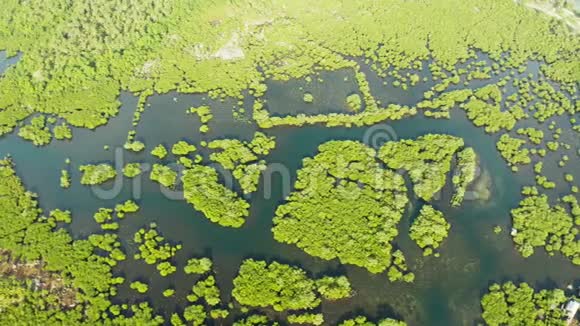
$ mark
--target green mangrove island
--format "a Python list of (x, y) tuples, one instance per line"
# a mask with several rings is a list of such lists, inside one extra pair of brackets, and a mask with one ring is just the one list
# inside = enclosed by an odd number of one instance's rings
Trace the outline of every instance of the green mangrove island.
[(2, 0), (0, 12), (0, 325), (198, 325), (489, 326), (580, 326), (580, 3), (569, 0), (322, 0), (316, 1), (244, 0)]

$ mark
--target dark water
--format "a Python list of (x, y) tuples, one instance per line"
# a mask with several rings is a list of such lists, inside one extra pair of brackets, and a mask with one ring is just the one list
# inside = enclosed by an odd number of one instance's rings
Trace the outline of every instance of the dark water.
[(7, 55), (6, 51), (0, 51), (0, 75), (1, 75), (5, 72), (7, 68), (17, 63), (20, 58), (21, 58), (22, 54), (20, 53), (15, 56), (9, 57), (7, 57)]
[[(471, 124), (462, 112), (454, 110), (452, 120), (435, 120), (419, 117), (362, 128), (328, 128), (317, 126), (298, 128), (279, 127), (264, 132), (277, 137), (277, 147), (266, 159), (271, 166), (258, 191), (247, 198), (251, 205), (251, 215), (242, 229), (224, 228), (210, 222), (184, 201), (173, 199), (155, 183), (149, 181), (147, 173), (136, 181), (120, 178), (118, 189), (110, 182), (97, 191), (79, 184), (78, 165), (99, 162), (156, 162), (148, 151), (136, 154), (117, 150), (125, 141), (137, 99), (130, 94), (121, 94), (122, 107), (119, 116), (95, 131), (75, 129), (73, 142), (53, 142), (49, 147), (37, 148), (13, 134), (0, 139), (0, 155), (12, 154), (17, 171), (29, 189), (39, 194), (42, 208), (47, 211), (58, 207), (72, 210), (74, 218), (70, 228), (75, 237), (80, 238), (101, 230), (91, 216), (100, 207), (109, 207), (133, 197), (141, 206), (141, 211), (122, 220), (119, 233), (129, 257), (137, 251), (132, 236), (137, 230), (155, 221), (161, 233), (172, 242), (184, 244), (176, 257), (178, 272), (167, 278), (160, 277), (154, 267), (129, 259), (119, 265), (118, 272), (129, 280), (120, 292), (119, 299), (151, 300), (159, 312), (171, 312), (186, 304), (185, 298), (195, 279), (182, 273), (185, 260), (195, 256), (212, 256), (224, 300), (229, 300), (233, 279), (242, 260), (250, 257), (275, 260), (300, 265), (315, 277), (327, 273), (346, 273), (357, 293), (350, 299), (330, 303), (324, 302), (322, 308), (328, 322), (333, 323), (353, 313), (364, 313), (372, 318), (399, 317), (414, 325), (475, 325), (480, 315), (479, 299), (490, 283), (509, 280), (527, 282), (537, 287), (565, 287), (579, 281), (580, 270), (561, 256), (548, 257), (541, 248), (530, 258), (524, 259), (516, 252), (511, 241), (509, 210), (518, 206), (521, 186), (531, 184), (530, 167), (517, 174), (512, 173), (495, 149), (496, 135), (488, 135)], [(434, 205), (443, 211), (452, 226), (450, 235), (440, 249), (441, 257), (423, 258), (419, 249), (408, 237), (409, 224), (421, 205), (415, 198), (401, 223), (395, 244), (403, 250), (416, 279), (414, 284), (390, 283), (385, 275), (373, 275), (363, 269), (310, 257), (295, 247), (274, 242), (270, 229), (274, 212), (292, 186), (303, 158), (314, 155), (319, 144), (329, 140), (354, 139), (377, 145), (386, 140), (413, 138), (429, 133), (446, 133), (460, 137), (480, 155), (482, 173), (490, 176), (492, 197), (489, 201), (467, 200), (461, 208), (450, 208), (448, 203), (452, 190), (448, 185)], [(181, 139), (193, 142), (228, 137), (250, 140), (257, 126), (244, 119), (234, 118), (232, 114), (233, 101), (212, 101), (197, 95), (164, 94), (151, 97), (137, 129), (137, 139), (144, 141), (149, 151), (160, 142), (168, 146)], [(352, 91), (351, 78), (323, 75), (323, 86), (295, 84), (285, 90), (279, 85), (271, 84), (267, 95), (269, 107), (282, 115), (294, 112), (327, 112)], [(212, 105), (214, 118), (209, 125), (212, 132), (200, 137), (198, 117), (184, 114), (187, 108), (203, 103)], [(574, 153), (578, 145), (578, 135), (565, 130), (562, 139), (573, 145), (567, 169), (580, 180), (579, 163)], [(150, 284), (149, 297), (140, 296), (128, 290), (128, 282), (144, 278)], [(58, 185), (61, 168), (68, 168), (73, 179), (72, 188), (63, 191)], [(404, 97), (397, 90), (384, 90), (376, 80), (372, 87), (376, 95), (386, 98)], [(562, 185), (562, 170), (545, 163), (545, 174)], [(314, 94), (316, 103), (303, 104), (300, 86)], [(160, 293), (169, 286), (176, 287), (177, 293), (172, 299), (163, 298)], [(333, 92), (325, 95), (325, 82), (332, 83)], [(492, 233), (496, 224), (505, 230), (499, 235)], [(170, 163), (176, 159), (170, 154), (163, 162)], [(566, 194), (565, 188), (554, 190), (554, 194)], [(559, 153), (545, 160), (557, 162)], [(64, 162), (67, 157), (73, 161), (69, 168)], [(563, 130), (567, 120), (561, 120)]]

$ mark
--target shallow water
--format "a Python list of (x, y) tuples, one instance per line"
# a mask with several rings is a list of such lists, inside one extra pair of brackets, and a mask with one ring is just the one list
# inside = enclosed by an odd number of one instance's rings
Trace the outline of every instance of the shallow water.
[(6, 51), (0, 51), (0, 75), (2, 75), (6, 70), (6, 69), (15, 64), (19, 61), (22, 55), (21, 53), (17, 54), (16, 56), (8, 57)]
[[(326, 273), (346, 273), (357, 293), (351, 299), (323, 303), (322, 309), (329, 324), (358, 312), (373, 317), (400, 317), (411, 325), (475, 325), (480, 315), (479, 299), (490, 283), (508, 280), (528, 282), (537, 287), (563, 287), (573, 283), (579, 285), (579, 269), (560, 256), (549, 257), (540, 249), (530, 258), (524, 259), (515, 251), (509, 235), (510, 225), (509, 210), (518, 206), (521, 186), (533, 183), (529, 173), (531, 165), (517, 174), (512, 173), (495, 149), (496, 135), (488, 135), (471, 124), (462, 111), (454, 110), (451, 120), (436, 120), (418, 117), (361, 128), (326, 128), (321, 126), (279, 127), (264, 132), (277, 137), (277, 148), (266, 158), (272, 177), (262, 177), (260, 190), (246, 198), (252, 204), (251, 215), (242, 229), (230, 229), (211, 223), (184, 201), (172, 199), (159, 185), (148, 180), (147, 172), (135, 181), (120, 178), (119, 190), (110, 182), (97, 190), (79, 185), (78, 165), (99, 162), (156, 162), (148, 152), (136, 153), (116, 151), (125, 141), (137, 100), (134, 96), (122, 93), (120, 115), (95, 131), (75, 129), (73, 142), (54, 142), (45, 148), (37, 148), (12, 134), (0, 139), (0, 157), (10, 153), (15, 161), (18, 174), (30, 190), (38, 193), (44, 211), (56, 208), (71, 209), (74, 221), (69, 227), (77, 239), (100, 230), (91, 215), (100, 207), (109, 207), (133, 197), (141, 205), (141, 211), (122, 220), (119, 234), (130, 258), (137, 249), (132, 240), (134, 232), (152, 222), (156, 222), (161, 233), (173, 242), (184, 244), (174, 260), (178, 263), (178, 272), (167, 278), (160, 277), (154, 267), (129, 259), (119, 265), (118, 272), (129, 280), (146, 279), (150, 285), (149, 298), (160, 312), (170, 313), (186, 304), (185, 297), (195, 280), (182, 272), (185, 261), (192, 256), (212, 256), (224, 300), (229, 300), (233, 279), (242, 260), (250, 257), (276, 260), (299, 265), (316, 276)], [(319, 144), (329, 140), (358, 139), (378, 148), (384, 141), (417, 137), (429, 133), (446, 133), (460, 137), (479, 154), (482, 169), (491, 175), (490, 201), (468, 200), (458, 209), (449, 207), (448, 203), (452, 190), (448, 185), (434, 205), (443, 211), (452, 227), (449, 237), (440, 248), (441, 258), (423, 258), (419, 249), (408, 237), (409, 225), (422, 203), (414, 199), (400, 225), (396, 245), (402, 249), (416, 278), (414, 284), (390, 283), (385, 275), (372, 275), (363, 269), (310, 257), (295, 247), (278, 243), (273, 238), (270, 230), (275, 209), (291, 189), (303, 158), (314, 155)], [(213, 101), (198, 95), (170, 94), (151, 96), (137, 130), (137, 139), (144, 141), (149, 151), (160, 142), (168, 146), (183, 138), (197, 144), (202, 140), (231, 137), (249, 140), (257, 128), (253, 123), (232, 117), (233, 101)], [(327, 113), (352, 91), (352, 85), (340, 75), (336, 77), (324, 74), (322, 86), (295, 84), (285, 88), (272, 82), (267, 95), (268, 105), (281, 115), (297, 112)], [(210, 123), (210, 133), (201, 137), (198, 131), (200, 123), (196, 116), (184, 114), (187, 108), (205, 103), (212, 105), (214, 118)], [(64, 191), (58, 185), (61, 168), (67, 168), (64, 162), (67, 157), (71, 159), (72, 187)], [(378, 78), (372, 82), (373, 92), (380, 98), (403, 99), (398, 89), (382, 89)], [(547, 162), (543, 173), (561, 184), (562, 170)], [(572, 155), (567, 168), (578, 179), (580, 174), (577, 156)], [(119, 299), (145, 299), (129, 290), (127, 285), (120, 290)], [(177, 293), (173, 299), (162, 298), (161, 292), (170, 285), (176, 287)], [(303, 103), (301, 86), (315, 95), (315, 103)], [(564, 131), (573, 152), (578, 145), (578, 135)], [(501, 225), (504, 231), (498, 235), (492, 233), (495, 225)], [(324, 85), (331, 82), (333, 92), (327, 95)], [(169, 163), (175, 158), (170, 154), (163, 162)], [(555, 189), (554, 194), (564, 194), (564, 189)], [(547, 123), (540, 126), (547, 131)]]

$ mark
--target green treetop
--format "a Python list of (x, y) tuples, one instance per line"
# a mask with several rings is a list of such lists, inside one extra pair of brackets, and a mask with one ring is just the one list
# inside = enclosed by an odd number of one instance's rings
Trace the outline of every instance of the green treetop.
[(171, 151), (174, 155), (187, 155), (192, 152), (196, 152), (196, 148), (194, 145), (190, 144), (185, 141), (179, 141), (173, 145)]
[(80, 165), (79, 170), (84, 173), (80, 180), (81, 184), (86, 185), (95, 185), (103, 183), (107, 181), (116, 177), (116, 171), (111, 165), (103, 163), (104, 164), (92, 165)]
[(451, 226), (445, 219), (442, 213), (429, 205), (424, 205), (421, 210), (418, 216), (412, 224), (410, 230), (410, 236), (412, 240), (416, 242), (418, 246), (424, 250), (424, 255), (430, 255), (434, 250), (438, 248), (443, 240), (447, 238), (449, 230)]
[(278, 207), (274, 221), (273, 233), (276, 240), (285, 243), (294, 244), (309, 254), (327, 260), (338, 258), (342, 263), (355, 265), (363, 267), (374, 273), (379, 273), (388, 268), (391, 263), (392, 241), (398, 233), (396, 226), (401, 218), (408, 201), (404, 179), (397, 173), (382, 168), (376, 158), (375, 150), (355, 141), (330, 141), (319, 146), (319, 153), (312, 158), (305, 158), (293, 191), (288, 197), (286, 203)]
[(151, 152), (152, 155), (160, 159), (162, 159), (166, 157), (168, 153), (166, 147), (161, 144), (160, 144), (154, 148)]

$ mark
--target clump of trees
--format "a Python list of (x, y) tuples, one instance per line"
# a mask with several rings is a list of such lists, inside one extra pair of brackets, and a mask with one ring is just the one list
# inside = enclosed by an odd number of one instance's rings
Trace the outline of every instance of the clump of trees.
[(42, 146), (46, 145), (50, 143), (52, 139), (52, 135), (49, 128), (46, 125), (46, 118), (43, 114), (38, 116), (34, 117), (30, 120), (29, 124), (25, 125), (19, 129), (18, 135), (22, 138), (26, 140), (31, 141), (34, 145), (38, 146)]
[(82, 185), (95, 185), (103, 183), (107, 181), (116, 177), (116, 171), (111, 165), (104, 163), (96, 165), (80, 165), (79, 169), (83, 174), (80, 181)]
[(147, 292), (149, 288), (147, 284), (139, 281), (135, 281), (130, 284), (130, 288), (133, 289), (142, 294)]
[(464, 144), (462, 139), (454, 136), (439, 134), (429, 134), (413, 140), (409, 139), (397, 141), (391, 141), (384, 144), (380, 149), (378, 153), (378, 157), (385, 162), (388, 167), (394, 169), (403, 169), (407, 171), (414, 185), (414, 192), (421, 198), (429, 202), (436, 193), (442, 189), (446, 182), (448, 172), (451, 170), (451, 161), (454, 155)]
[(457, 90), (445, 92), (441, 94), (435, 99), (428, 99), (433, 96), (432, 92), (425, 93), (425, 97), (428, 98), (417, 104), (418, 108), (426, 110), (425, 113), (426, 116), (434, 118), (450, 118), (450, 110), (457, 105), (465, 102), (474, 92), (470, 89), (465, 89), (461, 90)]
[(423, 254), (426, 256), (433, 254), (433, 251), (438, 248), (443, 241), (447, 238), (451, 226), (445, 219), (442, 213), (434, 208), (430, 205), (424, 205), (421, 209), (419, 214), (410, 227), (410, 236), (412, 240), (416, 242), (418, 246), (424, 250)]
[(51, 211), (50, 210), (49, 218), (53, 220), (48, 222), (58, 222), (71, 223), (72, 219), (71, 212), (67, 210), (55, 209)]
[(199, 130), (203, 133), (207, 133), (209, 130), (208, 123), (213, 117), (212, 113), (211, 112), (211, 108), (208, 106), (201, 106), (197, 107), (191, 107), (188, 111), (187, 109), (187, 113), (192, 114), (197, 114), (200, 119), (202, 125)]
[(210, 275), (205, 278), (197, 281), (194, 285), (192, 289), (192, 293), (187, 296), (187, 300), (191, 302), (195, 302), (201, 299), (203, 299), (208, 305), (213, 307), (219, 305), (221, 302), (220, 295), (220, 291), (216, 283), (214, 275)]
[(580, 219), (580, 210), (576, 199), (573, 195), (563, 196), (562, 201), (570, 205), (570, 214), (565, 208), (560, 205), (551, 206), (546, 195), (538, 194), (537, 191), (532, 192), (521, 201), (518, 207), (511, 211), (513, 228), (514, 228), (513, 239), (517, 249), (524, 257), (528, 257), (532, 255), (536, 247), (544, 247), (551, 256), (556, 252), (560, 252), (567, 257), (575, 264), (580, 265), (580, 251), (577, 238), (578, 231), (577, 226)]
[(60, 182), (60, 186), (65, 189), (69, 188), (71, 185), (71, 179), (69, 173), (67, 169), (62, 169), (61, 171)]
[(415, 280), (415, 276), (412, 272), (408, 272), (408, 267), (406, 263), (406, 260), (401, 250), (397, 250), (393, 254), (393, 263), (389, 268), (387, 274), (389, 281), (393, 282), (401, 280), (407, 283), (411, 283)]
[(452, 206), (457, 207), (462, 204), (467, 188), (474, 180), (476, 176), (477, 164), (477, 156), (474, 150), (470, 147), (462, 150), (457, 154), (457, 164), (455, 172), (452, 178), (452, 182), (455, 189), (451, 202)]
[(253, 117), (259, 127), (264, 129), (271, 128), (278, 126), (295, 126), (300, 127), (306, 125), (323, 124), (329, 127), (344, 126), (348, 127), (357, 126), (372, 125), (387, 120), (399, 120), (416, 114), (416, 109), (405, 106), (390, 104), (384, 108), (375, 107), (374, 109), (367, 103), (365, 108), (362, 112), (354, 114), (349, 113), (341, 114), (336, 113), (312, 115), (299, 114), (294, 116), (292, 115), (281, 117), (275, 116), (271, 116), (264, 105), (262, 101), (255, 101), (253, 109)]
[(239, 273), (234, 280), (234, 287), (232, 295), (240, 304), (251, 307), (272, 308), (277, 311), (312, 309), (318, 307), (321, 303), (321, 296), (332, 300), (350, 295), (350, 282), (342, 278), (326, 278), (316, 281), (308, 277), (305, 271), (299, 268), (276, 262), (268, 263), (264, 261), (249, 259), (245, 259), (240, 267)]
[(233, 326), (277, 326), (280, 325), (276, 322), (272, 322), (268, 317), (263, 315), (254, 314), (238, 320), (234, 322)]
[(214, 150), (210, 155), (210, 160), (220, 164), (227, 170), (233, 171), (233, 176), (239, 183), (244, 194), (248, 194), (257, 190), (260, 175), (266, 168), (266, 162), (263, 160), (259, 160), (259, 158), (269, 154), (270, 151), (275, 148), (275, 137), (270, 137), (260, 132), (256, 132), (253, 138), (250, 142), (242, 141), (235, 139), (222, 139), (214, 140), (208, 143), (208, 148)]
[(110, 323), (115, 324), (147, 324), (158, 325), (164, 322), (162, 318), (154, 315), (153, 310), (145, 303), (114, 305), (110, 302), (110, 297), (116, 294), (118, 285), (124, 282), (124, 278), (114, 276), (112, 269), (118, 262), (126, 258), (117, 236), (111, 233), (95, 234), (83, 239), (74, 240), (65, 229), (57, 227), (57, 222), (70, 222), (70, 214), (61, 210), (54, 210), (49, 218), (40, 217), (42, 212), (37, 206), (36, 195), (26, 190), (14, 172), (12, 161), (0, 159), (0, 247), (9, 251), (12, 257), (22, 262), (42, 262), (42, 268), (46, 271), (58, 274), (64, 285), (76, 293), (74, 299), (75, 308), (61, 307), (59, 294), (42, 290), (34, 291), (30, 282), (12, 282), (7, 290), (1, 283), (2, 293), (19, 293), (19, 303), (1, 307), (0, 324), (12, 324), (17, 323), (50, 325), (51, 324), (65, 324), (69, 325)]
[(120, 227), (118, 221), (114, 221), (113, 212), (115, 212), (118, 219), (123, 219), (126, 213), (133, 213), (138, 211), (139, 207), (136, 203), (131, 200), (127, 200), (126, 202), (118, 204), (115, 206), (114, 210), (110, 208), (99, 208), (97, 212), (93, 216), (96, 222), (100, 224), (101, 228), (104, 230), (116, 230)]
[(129, 141), (124, 144), (124, 148), (127, 150), (135, 152), (140, 152), (145, 149), (146, 146), (145, 145), (143, 142), (134, 140), (135, 141)]
[(361, 110), (362, 104), (362, 100), (359, 94), (351, 94), (346, 98), (346, 102), (349, 109), (355, 112), (357, 112)]
[(463, 108), (467, 113), (468, 118), (478, 127), (485, 127), (485, 132), (493, 133), (503, 129), (508, 131), (513, 129), (517, 121), (509, 111), (502, 111), (501, 108), (502, 92), (497, 84), (492, 84), (483, 87), (474, 92), (474, 96), (469, 101), (463, 105)]
[(183, 183), (184, 197), (188, 203), (192, 204), (195, 209), (200, 211), (211, 221), (227, 227), (241, 227), (245, 221), (245, 217), (249, 216), (249, 203), (239, 196), (233, 191), (219, 183), (217, 171), (209, 166), (194, 165), (183, 173), (182, 180)]
[(291, 314), (287, 316), (287, 319), (289, 323), (294, 324), (300, 324), (317, 325), (315, 326), (322, 325), (324, 322), (324, 318), (323, 314), (319, 313), (305, 313), (301, 314)]
[(185, 141), (179, 141), (173, 145), (171, 150), (172, 154), (177, 155), (187, 155), (192, 152), (194, 152), (198, 149), (194, 145), (190, 144)]
[(162, 144), (160, 144), (154, 148), (151, 152), (152, 155), (160, 159), (162, 159), (166, 157), (168, 153), (168, 152), (164, 145)]
[(141, 168), (141, 164), (139, 163), (129, 163), (125, 165), (123, 169), (123, 175), (129, 178), (133, 178), (141, 174), (142, 173)]
[(67, 124), (63, 122), (62, 124), (54, 126), (53, 131), (55, 139), (60, 140), (68, 140), (72, 139), (72, 131)]
[(350, 297), (352, 293), (352, 289), (349, 281), (347, 277), (343, 276), (335, 277), (326, 276), (322, 278), (315, 281), (315, 285), (316, 283), (317, 290), (325, 299), (330, 300), (336, 300), (345, 298)]
[(532, 128), (520, 128), (517, 130), (517, 134), (522, 135), (524, 135), (528, 137), (532, 143), (537, 144), (541, 144), (543, 140), (544, 136), (544, 135), (543, 131), (538, 129)]
[(184, 272), (187, 274), (198, 274), (200, 275), (205, 274), (211, 271), (213, 265), (212, 260), (206, 257), (201, 257), (203, 258), (192, 258), (188, 260), (186, 265), (184, 268)]
[(148, 229), (142, 228), (136, 232), (133, 239), (135, 243), (139, 245), (139, 253), (134, 255), (134, 260), (142, 259), (149, 265), (158, 264), (157, 268), (161, 275), (165, 276), (176, 271), (176, 268), (168, 261), (175, 256), (176, 252), (183, 247), (179, 244), (173, 246), (169, 243), (164, 241), (164, 237), (159, 234), (156, 229), (156, 224), (151, 223)]
[(126, 213), (134, 213), (138, 211), (139, 207), (135, 202), (131, 200), (128, 200), (124, 202), (116, 205), (114, 209), (118, 218), (123, 219)]
[(558, 289), (550, 290), (542, 290), (537, 292), (526, 283), (520, 283), (518, 286), (511, 282), (507, 282), (503, 284), (494, 284), (489, 287), (489, 292), (482, 297), (481, 304), (483, 311), (482, 316), (486, 323), (491, 326), (510, 325), (565, 325), (565, 312), (561, 307), (567, 300), (563, 290)]
[(177, 172), (170, 167), (165, 165), (155, 163), (152, 168), (150, 175), (150, 179), (159, 183), (165, 187), (170, 188), (174, 187), (177, 180)]
[(113, 210), (109, 208), (99, 208), (97, 212), (93, 215), (93, 217), (97, 223), (101, 224), (112, 220), (113, 218), (112, 214)]
[(327, 260), (338, 258), (342, 263), (355, 265), (363, 267), (374, 273), (380, 273), (391, 265), (392, 253), (392, 241), (398, 232), (396, 227), (401, 218), (408, 201), (404, 179), (393, 171), (381, 168), (376, 158), (375, 150), (355, 141), (330, 141), (319, 146), (319, 153), (312, 158), (305, 158), (293, 191), (287, 198), (287, 202), (277, 208), (272, 231), (276, 240), (285, 243), (294, 244), (309, 254)]
[(404, 322), (389, 318), (383, 319), (376, 323), (371, 321), (365, 316), (358, 316), (353, 318), (342, 321), (339, 326), (371, 326), (405, 326), (408, 325)]
[(519, 164), (527, 164), (531, 163), (531, 159), (529, 155), (530, 151), (526, 148), (521, 147), (526, 143), (525, 140), (509, 136), (508, 134), (503, 134), (500, 138), (496, 145), (497, 149), (505, 160), (512, 166)]
[(183, 314), (184, 319), (188, 322), (195, 326), (199, 326), (204, 325), (204, 323), (207, 317), (207, 313), (205, 311), (203, 306), (201, 305), (190, 305), (185, 308)]

